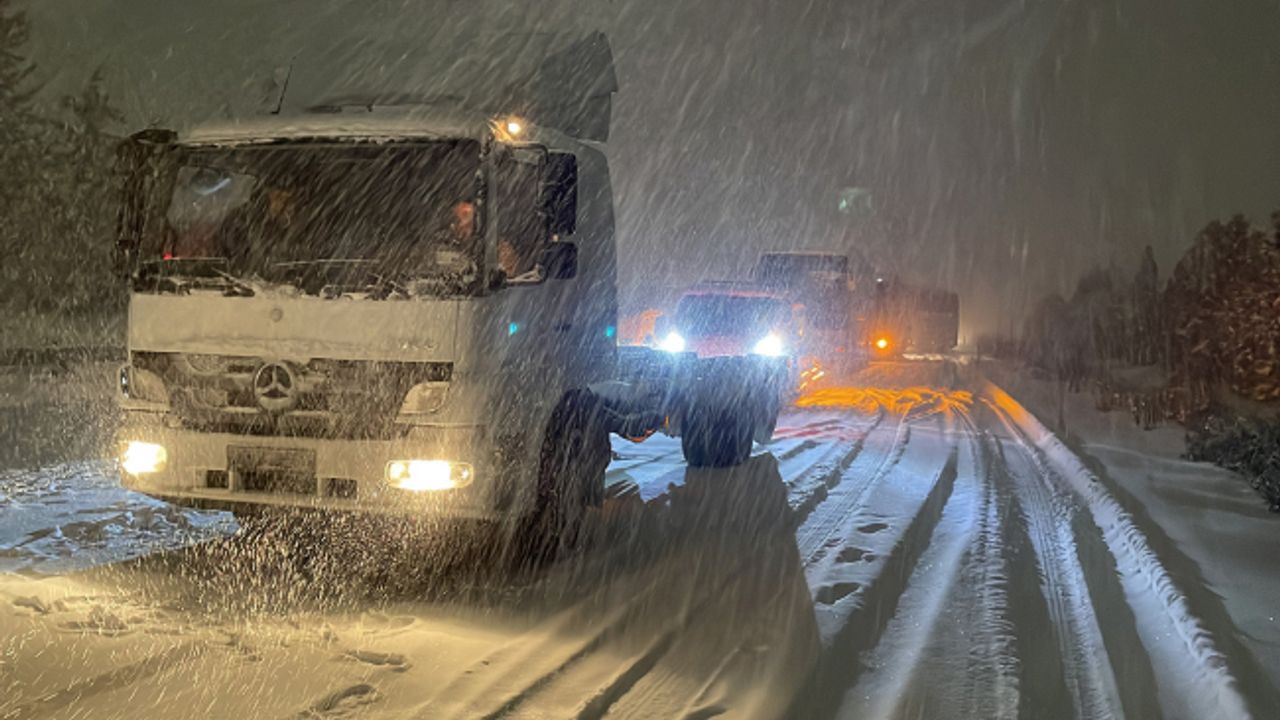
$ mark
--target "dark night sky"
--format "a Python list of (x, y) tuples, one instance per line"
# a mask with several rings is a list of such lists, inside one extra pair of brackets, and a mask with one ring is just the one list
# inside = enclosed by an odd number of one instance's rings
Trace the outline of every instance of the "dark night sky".
[[(1273, 0), (1164, 0), (1040, 2), (1029, 0), (864, 0), (786, 3), (768, 0), (513, 2), (337, 2), (179, 2), (175, 0), (42, 0), (31, 8), (34, 54), (49, 97), (78, 88), (97, 65), (104, 67), (110, 91), (135, 125), (185, 122), (210, 114), (261, 85), (261, 74), (294, 54), (333, 61), (360, 39), (391, 37), (405, 42), (487, 14), (503, 29), (568, 27), (605, 30), (614, 45), (621, 86), (609, 149), (614, 165), (624, 292), (633, 299), (651, 285), (669, 286), (746, 271), (759, 250), (778, 247), (859, 249), (879, 264), (962, 291), (967, 332), (992, 329), (1021, 315), (1029, 301), (1049, 290), (1067, 291), (1088, 266), (1113, 260), (1131, 267), (1144, 244), (1153, 243), (1165, 271), (1206, 220), (1242, 210), (1260, 221), (1280, 203), (1280, 4)], [(876, 216), (851, 217), (834, 212), (838, 187), (867, 187), (875, 194)], [(352, 71), (345, 65), (311, 70), (338, 74)]]

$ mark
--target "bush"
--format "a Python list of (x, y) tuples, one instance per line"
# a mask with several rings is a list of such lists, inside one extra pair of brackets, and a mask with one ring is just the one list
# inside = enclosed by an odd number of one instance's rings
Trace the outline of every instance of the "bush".
[(1206, 461), (1245, 475), (1253, 486), (1266, 500), (1271, 512), (1280, 512), (1280, 420), (1263, 420), (1235, 417), (1209, 416), (1188, 430), (1186, 458), (1195, 461)]

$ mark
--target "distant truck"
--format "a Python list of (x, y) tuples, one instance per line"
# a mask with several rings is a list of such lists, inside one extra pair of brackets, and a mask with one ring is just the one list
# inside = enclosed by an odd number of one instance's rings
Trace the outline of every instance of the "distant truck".
[(955, 293), (937, 289), (912, 286), (895, 279), (877, 275), (866, 268), (855, 268), (848, 255), (834, 253), (812, 252), (768, 252), (761, 255), (753, 273), (754, 280), (763, 287), (790, 299), (802, 312), (805, 338), (800, 344), (805, 354), (823, 364), (838, 366), (864, 361), (869, 358), (895, 356), (907, 352), (942, 353), (954, 348), (958, 338), (959, 302)]
[(873, 285), (872, 299), (865, 307), (866, 336), (873, 353), (886, 354), (903, 352), (920, 353), (945, 353), (955, 348), (958, 342), (959, 299), (956, 293), (938, 289), (912, 286), (892, 278), (877, 278)]
[(120, 463), (126, 487), (179, 503), (236, 509), (282, 507), (508, 521), (542, 543), (571, 536), (588, 507), (602, 502), (611, 432), (637, 441), (659, 431), (679, 437), (692, 466), (741, 463), (777, 421), (776, 391), (768, 385), (773, 359), (754, 355), (700, 358), (694, 353), (617, 347), (614, 216), (608, 162), (596, 143), (513, 115), (495, 115), (462, 107), (387, 107), (362, 103), (327, 106), (320, 112), (201, 127), (185, 132), (146, 130), (123, 142), (118, 158), (125, 185), (117, 240), (123, 281), (129, 285), (128, 362), (119, 371)]

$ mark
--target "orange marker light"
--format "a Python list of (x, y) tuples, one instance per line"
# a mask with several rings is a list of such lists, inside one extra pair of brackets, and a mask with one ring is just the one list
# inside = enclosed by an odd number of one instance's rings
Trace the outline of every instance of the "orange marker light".
[(875, 345), (878, 349), (883, 350), (887, 349), (889, 345), (889, 342), (887, 338), (882, 337), (875, 340)]

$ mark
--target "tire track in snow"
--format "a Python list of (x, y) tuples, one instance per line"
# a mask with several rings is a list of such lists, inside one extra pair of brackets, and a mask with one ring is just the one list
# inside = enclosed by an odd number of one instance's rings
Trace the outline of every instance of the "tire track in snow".
[[(805, 514), (796, 534), (796, 542), (803, 564), (807, 567), (812, 565), (849, 531), (848, 520), (865, 499), (868, 492), (893, 469), (902, 458), (911, 439), (911, 425), (903, 416), (893, 416), (894, 423), (888, 427), (878, 422), (867, 434), (857, 456), (841, 474), (837, 484)], [(881, 450), (879, 457), (865, 454), (868, 447)]]
[[(664, 691), (673, 689), (679, 678), (667, 672), (652, 674), (654, 668), (689, 629), (699, 623), (716, 623), (713, 611), (719, 598), (741, 573), (752, 569), (749, 559), (721, 569), (724, 573), (717, 584), (698, 587), (696, 601), (691, 605), (674, 609), (659, 627), (650, 627), (647, 640), (635, 650), (621, 658), (613, 647), (608, 653), (578, 654), (542, 681), (517, 694), (496, 711), (468, 717), (528, 719), (559, 718), (578, 720), (597, 720), (610, 713), (615, 704), (625, 697), (630, 703), (636, 696), (650, 717), (661, 708), (669, 708), (671, 703), (684, 704)], [(627, 621), (611, 625), (608, 635), (625, 633)]]
[[(604, 712), (625, 717), (645, 709), (652, 712), (655, 703), (680, 696), (674, 689), (687, 683), (689, 679), (667, 669), (651, 672), (674, 644), (681, 642), (691, 625), (700, 622), (715, 623), (715, 602), (720, 593), (718, 588), (701, 588), (701, 601), (693, 607), (672, 616), (669, 623), (638, 651), (622, 660), (614, 659), (608, 667), (603, 667), (585, 654), (559, 668), (548, 681), (531, 687), (490, 717), (600, 717)], [(811, 435), (789, 438), (781, 449), (774, 442), (766, 448), (781, 456), (779, 471), (786, 479), (788, 504), (792, 507), (811, 507), (825, 497), (826, 488), (840, 481), (843, 473), (860, 453), (866, 436), (885, 416), (879, 412), (869, 424), (850, 421), (862, 415), (826, 419), (819, 423), (822, 435), (831, 436), (828, 442), (820, 443), (821, 437)], [(755, 570), (745, 558), (724, 576), (723, 583), (732, 583), (739, 574)], [(587, 699), (579, 701), (574, 694), (562, 691), (563, 687), (594, 688)], [(723, 660), (723, 665), (730, 664), (734, 653), (730, 652)], [(700, 711), (688, 704), (685, 711), (696, 714)], [(802, 426), (813, 431), (814, 424)], [(696, 704), (696, 695), (687, 701)]]
[[(860, 506), (841, 514), (850, 534), (842, 539), (846, 547), (830, 561), (805, 567), (810, 587), (815, 589), (815, 605), (823, 650), (811, 690), (799, 699), (792, 715), (799, 717), (826, 717), (835, 714), (847, 690), (855, 684), (864, 671), (864, 654), (880, 642), (903, 597), (914, 570), (919, 567), (953, 491), (957, 475), (957, 450), (948, 442), (922, 443), (921, 457), (907, 467), (898, 467), (893, 457), (900, 454), (901, 445), (894, 443), (883, 461), (894, 465), (877, 479), (879, 491), (869, 498), (875, 509)], [(870, 545), (873, 551), (868, 562), (839, 564), (840, 558), (850, 549)], [(843, 575), (853, 589), (844, 597), (823, 597), (822, 589)], [(885, 522), (865, 522), (871, 517), (885, 517)], [(823, 560), (820, 552), (814, 560)]]
[(448, 718), (491, 718), (506, 717), (522, 703), (602, 646), (615, 630), (642, 616), (658, 592), (658, 586), (652, 585), (644, 591), (606, 610), (598, 617), (592, 617), (591, 608), (599, 599), (575, 605), (490, 653), (448, 683), (436, 696), (419, 707), (413, 717)]
[(845, 480), (850, 467), (862, 454), (868, 438), (884, 421), (886, 413), (880, 410), (866, 427), (842, 427), (841, 437), (830, 444), (802, 470), (797, 470), (790, 458), (780, 458), (780, 470), (789, 488), (788, 502), (794, 513), (796, 526), (802, 525), (816, 507), (826, 500), (831, 490)]
[(4, 720), (34, 720), (38, 718), (59, 717), (59, 712), (91, 696), (127, 687), (163, 671), (190, 661), (211, 649), (207, 643), (193, 641), (181, 644), (144, 659), (74, 683), (63, 689), (40, 698), (32, 702), (7, 710), (0, 717)]
[[(837, 717), (847, 718), (934, 717), (955, 711), (956, 696), (948, 697), (950, 687), (938, 687), (948, 681), (961, 687), (972, 675), (972, 658), (966, 655), (958, 678), (932, 672), (930, 657), (941, 652), (946, 670), (955, 670), (955, 653), (968, 649), (947, 641), (955, 625), (946, 625), (965, 565), (964, 559), (977, 539), (979, 521), (985, 493), (976, 473), (976, 459), (972, 441), (948, 460), (949, 473), (940, 479), (940, 485), (950, 479), (950, 492), (940, 501), (932, 527), (922, 526), (916, 541), (919, 548), (917, 561), (902, 572), (908, 578), (895, 599), (891, 618), (884, 627), (873, 650), (862, 660), (868, 669), (858, 675), (855, 686), (845, 693)], [(982, 682), (983, 688), (959, 688), (964, 691), (991, 693), (993, 683)], [(957, 417), (950, 415), (948, 424), (954, 425)], [(989, 713), (973, 717), (997, 717)], [(981, 606), (970, 608), (982, 612)]]
[(1019, 717), (1020, 684), (1019, 679), (1020, 663), (1016, 648), (1015, 627), (1010, 618), (1009, 585), (1009, 564), (1002, 530), (1009, 513), (1009, 502), (988, 479), (993, 458), (988, 437), (979, 430), (971, 415), (965, 410), (959, 419), (966, 432), (973, 454), (973, 476), (978, 484), (981, 495), (977, 533), (964, 574), (966, 586), (975, 597), (976, 610), (973, 626), (978, 629), (970, 653), (970, 681), (966, 683), (969, 715), (973, 717), (1014, 718)]
[(1109, 718), (1123, 715), (1117, 681), (1088, 588), (1084, 569), (1080, 563), (1073, 523), (1078, 508), (1052, 485), (1024, 458), (1006, 456), (1001, 467), (1007, 470), (1005, 481), (1011, 486), (1022, 512), (1030, 544), (1036, 555), (1041, 593), (1048, 607), (1054, 639), (1061, 662), (1060, 669), (1077, 718)]
[(1151, 548), (1131, 517), (1084, 466), (1055, 436), (1001, 389), (988, 383), (984, 403), (1001, 422), (1046, 482), (1053, 482), (1072, 495), (1091, 519), (1094, 532), (1100, 534), (1115, 563), (1115, 574), (1122, 584), (1127, 604), (1132, 608), (1138, 634), (1154, 669), (1161, 707), (1167, 716), (1245, 718), (1251, 715), (1229, 671), (1228, 664), (1203, 623), (1191, 613), (1187, 600)]
[[(921, 566), (906, 593), (923, 595), (923, 599), (906, 605), (933, 612), (923, 614), (900, 610), (885, 638), (917, 635), (921, 626), (935, 628), (917, 652), (904, 652), (900, 642), (896, 654), (908, 663), (895, 665), (903, 677), (910, 676), (910, 683), (899, 683), (896, 699), (889, 705), (899, 717), (930, 717), (1015, 718), (1019, 716), (1019, 665), (1008, 602), (1008, 574), (1001, 533), (1004, 502), (988, 477), (992, 460), (987, 446), (968, 413), (958, 408), (952, 421), (965, 440), (960, 452), (958, 480)], [(859, 704), (857, 692), (851, 695), (852, 704)], [(948, 562), (958, 551), (962, 559)]]

